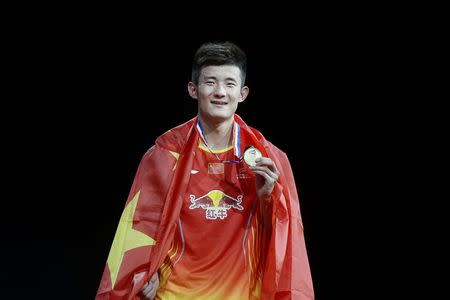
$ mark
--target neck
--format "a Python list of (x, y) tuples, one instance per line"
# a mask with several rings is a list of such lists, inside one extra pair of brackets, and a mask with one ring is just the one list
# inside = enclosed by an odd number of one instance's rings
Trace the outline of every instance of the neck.
[(220, 122), (209, 122), (200, 116), (199, 117), (200, 123), (201, 123), (204, 135), (210, 149), (214, 150), (218, 150), (226, 148), (232, 145), (232, 135), (234, 120), (233, 118)]

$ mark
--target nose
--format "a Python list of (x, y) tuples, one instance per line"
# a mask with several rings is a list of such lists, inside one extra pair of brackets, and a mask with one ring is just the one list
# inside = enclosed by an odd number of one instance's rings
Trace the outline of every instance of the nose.
[(221, 84), (217, 84), (215, 89), (214, 92), (215, 96), (219, 97), (221, 98), (226, 96), (226, 92), (225, 87)]

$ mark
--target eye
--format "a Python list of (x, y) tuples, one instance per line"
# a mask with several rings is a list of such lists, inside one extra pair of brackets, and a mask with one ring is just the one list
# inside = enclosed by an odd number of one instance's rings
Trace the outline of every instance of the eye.
[(227, 83), (227, 86), (230, 87), (234, 87), (237, 85), (235, 83), (231, 82)]
[(211, 80), (207, 81), (206, 80), (205, 84), (210, 85), (214, 85), (214, 81), (209, 81)]

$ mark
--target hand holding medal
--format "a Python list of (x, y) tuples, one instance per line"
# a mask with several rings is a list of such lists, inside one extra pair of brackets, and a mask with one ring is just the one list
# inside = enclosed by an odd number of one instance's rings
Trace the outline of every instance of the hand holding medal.
[(266, 199), (270, 198), (272, 192), (276, 182), (280, 174), (274, 162), (270, 158), (266, 157), (262, 157), (261, 153), (258, 149), (253, 146), (249, 146), (245, 151), (243, 156), (244, 160), (249, 166), (252, 171), (257, 174), (256, 179), (256, 190), (257, 194), (260, 199)]

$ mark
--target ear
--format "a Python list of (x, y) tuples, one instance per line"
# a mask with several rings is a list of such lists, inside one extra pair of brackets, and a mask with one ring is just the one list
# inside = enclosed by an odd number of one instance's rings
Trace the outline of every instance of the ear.
[(249, 88), (246, 86), (245, 86), (241, 88), (240, 94), (240, 98), (238, 102), (243, 102), (245, 100), (249, 93)]
[(198, 99), (197, 92), (197, 87), (193, 82), (189, 82), (188, 85), (188, 91), (190, 96), (194, 99)]

